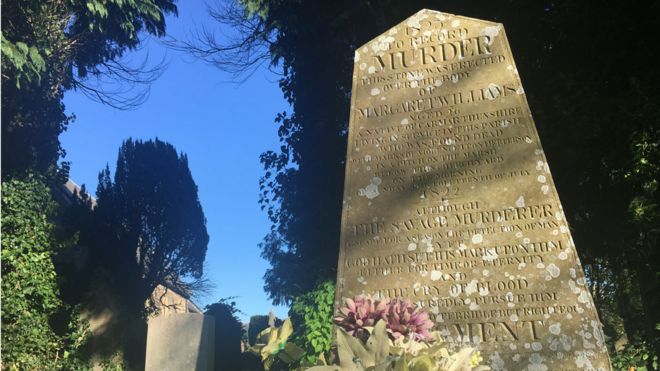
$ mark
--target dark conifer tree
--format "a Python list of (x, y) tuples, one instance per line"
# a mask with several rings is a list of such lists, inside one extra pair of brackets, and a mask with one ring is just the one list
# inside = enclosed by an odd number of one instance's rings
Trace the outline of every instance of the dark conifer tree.
[(95, 259), (95, 266), (104, 268), (109, 271), (122, 295), (128, 298), (131, 310), (139, 312), (144, 309), (144, 304), (159, 283), (189, 295), (195, 281), (202, 279), (203, 266), (209, 238), (206, 228), (206, 221), (197, 193), (197, 187), (190, 172), (186, 155), (179, 155), (171, 144), (159, 140), (135, 141), (130, 139), (125, 141), (119, 151), (116, 170), (113, 181), (108, 167), (99, 174), (98, 197), (94, 215), (97, 232), (92, 255)]

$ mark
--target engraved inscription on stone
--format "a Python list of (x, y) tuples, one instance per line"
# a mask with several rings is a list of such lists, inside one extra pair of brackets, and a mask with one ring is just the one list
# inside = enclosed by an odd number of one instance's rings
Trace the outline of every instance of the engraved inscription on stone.
[(345, 298), (360, 294), (410, 298), (429, 311), (437, 327), (452, 346), (478, 345), (486, 363), (496, 370), (610, 370), (610, 366), (599, 321), (563, 212), (502, 25), (424, 9), (355, 51), (355, 60), (339, 261), (337, 305)]

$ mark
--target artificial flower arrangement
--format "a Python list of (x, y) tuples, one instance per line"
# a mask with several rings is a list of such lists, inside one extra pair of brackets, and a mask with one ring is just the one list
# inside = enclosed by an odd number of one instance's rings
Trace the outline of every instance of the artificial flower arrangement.
[[(406, 299), (377, 299), (363, 294), (347, 300), (333, 321), (337, 325), (336, 338), (335, 366), (324, 364), (311, 367), (306, 371), (478, 371), (491, 370), (488, 366), (480, 365), (482, 358), (476, 349), (468, 347), (454, 353), (450, 351), (438, 331), (431, 331), (433, 324), (427, 312)], [(298, 347), (287, 341), (292, 332), (291, 320), (286, 320), (281, 327), (272, 327), (261, 332), (257, 339), (257, 344), (250, 350), (261, 357), (265, 370), (282, 367), (272, 367), (277, 363), (290, 366), (302, 357), (304, 352)]]
[(487, 370), (491, 368), (479, 364), (482, 360), (478, 351), (472, 348), (464, 348), (455, 354), (449, 351), (439, 332), (431, 330), (433, 323), (430, 319), (428, 313), (406, 299), (376, 299), (369, 296), (360, 295), (352, 299), (346, 299), (345, 306), (340, 309), (340, 315), (333, 319), (337, 327), (336, 337), (338, 365), (314, 366), (307, 371), (328, 371), (332, 370), (353, 371), (358, 370), (389, 371), (477, 371)]

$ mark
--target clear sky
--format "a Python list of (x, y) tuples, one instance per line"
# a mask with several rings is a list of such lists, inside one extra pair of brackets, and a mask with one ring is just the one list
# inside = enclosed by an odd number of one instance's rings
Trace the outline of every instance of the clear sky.
[[(278, 76), (263, 67), (242, 84), (227, 83), (231, 76), (188, 55), (170, 50), (152, 38), (144, 49), (135, 55), (134, 62), (140, 62), (145, 52), (155, 64), (166, 53), (168, 66), (163, 74), (151, 87), (151, 94), (146, 102), (134, 110), (122, 111), (94, 102), (78, 92), (68, 92), (65, 97), (67, 112), (75, 114), (77, 118), (59, 138), (67, 153), (66, 160), (71, 162), (70, 178), (79, 184), (85, 184), (91, 192), (96, 189), (98, 172), (108, 163), (113, 171), (120, 145), (125, 138), (144, 139), (157, 138), (172, 143), (178, 150), (187, 154), (192, 175), (198, 186), (200, 200), (207, 219), (207, 228), (210, 236), (205, 271), (214, 285), (210, 294), (197, 300), (199, 305), (204, 306), (224, 297), (237, 296), (237, 305), (244, 313), (242, 321), (256, 314), (266, 314), (272, 308), (279, 317), (286, 317), (287, 308), (272, 306), (263, 289), (263, 275), (268, 265), (259, 255), (258, 244), (268, 231), (270, 224), (258, 204), (258, 181), (263, 172), (258, 158), (261, 152), (279, 147), (274, 116), (288, 107), (277, 84)], [(218, 27), (208, 16), (202, 1), (180, 1), (179, 18), (167, 18), (167, 33), (178, 38), (184, 38), (197, 27)]]

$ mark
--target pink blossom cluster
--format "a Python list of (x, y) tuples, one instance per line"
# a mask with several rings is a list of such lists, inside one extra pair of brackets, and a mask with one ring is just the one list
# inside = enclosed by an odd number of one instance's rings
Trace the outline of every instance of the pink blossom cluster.
[(381, 299), (376, 299), (366, 295), (359, 295), (352, 299), (346, 298), (345, 306), (341, 308), (339, 316), (334, 318), (334, 322), (355, 337), (362, 338), (369, 335), (364, 327), (373, 327), (381, 319), (385, 321), (388, 332), (392, 338), (409, 337), (419, 341), (433, 339), (429, 331), (433, 325), (427, 312), (418, 307), (409, 300), (397, 298), (391, 300), (387, 298)]

